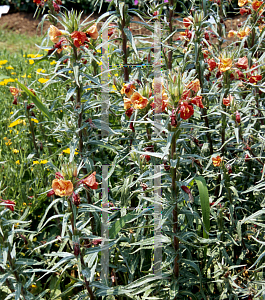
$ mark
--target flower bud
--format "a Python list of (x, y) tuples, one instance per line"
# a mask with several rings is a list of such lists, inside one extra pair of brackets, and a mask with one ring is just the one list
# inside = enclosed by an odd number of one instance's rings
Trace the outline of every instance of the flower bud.
[(74, 205), (78, 207), (79, 206), (81, 202), (79, 194), (73, 193), (72, 197), (72, 201)]
[(237, 110), (236, 112), (236, 121), (239, 125), (241, 121), (241, 117), (239, 112)]
[(76, 257), (79, 256), (80, 252), (81, 254), (80, 248), (78, 243), (75, 243), (74, 246), (74, 254)]
[(47, 197), (50, 197), (54, 195), (55, 194), (54, 190), (52, 190), (47, 193)]

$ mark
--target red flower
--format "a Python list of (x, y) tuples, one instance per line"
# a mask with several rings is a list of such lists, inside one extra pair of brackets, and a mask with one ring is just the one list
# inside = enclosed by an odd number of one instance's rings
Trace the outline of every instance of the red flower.
[(132, 116), (134, 109), (131, 107), (125, 111), (126, 116), (128, 116), (130, 118)]
[(191, 24), (192, 26), (192, 20), (189, 18), (183, 18), (183, 23), (184, 27), (188, 28), (188, 26), (189, 28)]
[(209, 59), (208, 61), (209, 69), (210, 71), (214, 70), (217, 66), (217, 64), (214, 59)]
[(47, 193), (47, 197), (50, 197), (55, 194), (54, 190), (52, 190)]
[(237, 76), (238, 74), (238, 79), (244, 79), (244, 75), (242, 71), (238, 70), (236, 70)]
[(5, 207), (9, 209), (13, 212), (14, 211), (14, 207), (16, 203), (14, 201), (8, 200), (3, 200), (1, 199), (2, 202), (5, 203)]
[(74, 205), (79, 206), (81, 202), (79, 194), (73, 193), (72, 197), (72, 201)]
[(202, 96), (195, 96), (191, 101), (191, 103), (196, 105), (201, 108), (205, 108), (204, 107), (202, 103)]
[(262, 79), (262, 75), (254, 75), (256, 76), (252, 76), (249, 78), (249, 82), (255, 84)]
[(248, 60), (246, 56), (242, 58), (239, 58), (237, 64), (236, 62), (236, 67), (243, 69), (245, 69), (245, 71), (248, 67)]
[(84, 43), (87, 39), (87, 37), (85, 33), (84, 32), (74, 31), (71, 35), (71, 36), (73, 40), (74, 46), (78, 48), (83, 45), (84, 45)]
[(91, 188), (92, 189), (97, 189), (98, 187), (98, 182), (96, 182), (96, 178), (95, 176), (96, 172), (93, 172), (93, 173), (84, 179), (82, 180), (82, 184), (83, 182), (86, 186)]
[(60, 7), (57, 3), (53, 1), (53, 5), (55, 12), (59, 13), (60, 11)]
[(241, 15), (247, 14), (251, 14), (251, 9), (247, 9), (243, 7), (244, 8), (240, 8), (240, 11), (239, 11)]
[(186, 120), (191, 117), (194, 113), (194, 110), (192, 105), (188, 104), (188, 102), (184, 101), (186, 102), (181, 102), (180, 105), (179, 109), (180, 117), (185, 120)]
[(240, 113), (237, 111), (236, 112), (236, 122), (239, 124), (241, 121)]

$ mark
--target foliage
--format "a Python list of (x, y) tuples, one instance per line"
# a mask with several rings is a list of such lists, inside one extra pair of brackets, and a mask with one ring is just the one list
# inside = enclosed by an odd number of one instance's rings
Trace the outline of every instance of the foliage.
[[(6, 52), (0, 62), (1, 76), (0, 80), (2, 125), (0, 133), (1, 148), (0, 159), (2, 170), (0, 174), (1, 193), (0, 228), (1, 249), (0, 256), (0, 299), (252, 299), (262, 299), (264, 292), (263, 276), (264, 260), (264, 136), (264, 45), (263, 2), (240, 1), (241, 13), (246, 14), (246, 18), (237, 31), (226, 32), (225, 23), (227, 1), (205, 1), (193, 3), (190, 11), (184, 4), (181, 16), (176, 18), (174, 12), (179, 1), (147, 1), (145, 10), (130, 7), (123, 2), (114, 0), (110, 3), (107, 12), (94, 21), (81, 21), (81, 14), (73, 10), (69, 11), (49, 0), (50, 13), (42, 17), (52, 22), (47, 35), (40, 44), (38, 54), (11, 55)], [(133, 34), (130, 24), (137, 24), (145, 28), (150, 34)], [(140, 21), (133, 20), (131, 16), (137, 16)]]

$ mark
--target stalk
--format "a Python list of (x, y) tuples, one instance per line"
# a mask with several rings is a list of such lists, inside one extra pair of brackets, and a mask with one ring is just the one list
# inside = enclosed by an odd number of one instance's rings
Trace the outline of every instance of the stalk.
[(38, 158), (39, 157), (39, 153), (37, 143), (36, 145), (36, 140), (34, 131), (34, 127), (32, 123), (31, 119), (29, 115), (29, 111), (28, 114), (28, 119), (30, 126), (31, 133), (34, 146), (35, 149), (37, 153)]
[[(174, 0), (170, 0), (169, 17), (169, 35), (171, 35), (173, 31), (173, 18), (174, 12), (173, 10)], [(173, 51), (170, 49), (168, 53), (168, 69), (171, 70), (172, 68), (172, 57)], [(171, 36), (168, 43), (169, 46), (172, 47), (173, 41), (173, 37)]]
[(123, 57), (124, 75), (124, 82), (129, 82), (129, 72), (127, 64), (127, 37), (124, 31), (125, 26), (126, 28), (125, 14), (123, 9), (122, 24), (121, 22), (122, 32), (122, 47), (124, 56)]

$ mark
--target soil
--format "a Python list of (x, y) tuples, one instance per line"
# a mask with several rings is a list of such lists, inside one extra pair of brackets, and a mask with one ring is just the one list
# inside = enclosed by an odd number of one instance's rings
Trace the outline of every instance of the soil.
[[(40, 27), (38, 28), (39, 22), (40, 24), (41, 16), (37, 19), (33, 19), (33, 13), (17, 12), (15, 13), (7, 14), (3, 15), (0, 19), (0, 28), (4, 28), (8, 30), (11, 30), (15, 32), (32, 36), (37, 35), (41, 36), (41, 31)], [(230, 19), (226, 20), (225, 25), (226, 23), (226, 31), (233, 30), (237, 30), (237, 25), (246, 19), (241, 16), (237, 16)], [(131, 26), (131, 30), (133, 34), (145, 34), (150, 35), (150, 31), (149, 31), (144, 28), (141, 28), (139, 25), (133, 24)], [(48, 28), (49, 28), (50, 24), (47, 20), (46, 22), (45, 20), (43, 29), (45, 33)], [(141, 21), (137, 17), (133, 17), (135, 21)], [(90, 18), (90, 20), (97, 18), (97, 16), (95, 15)]]

